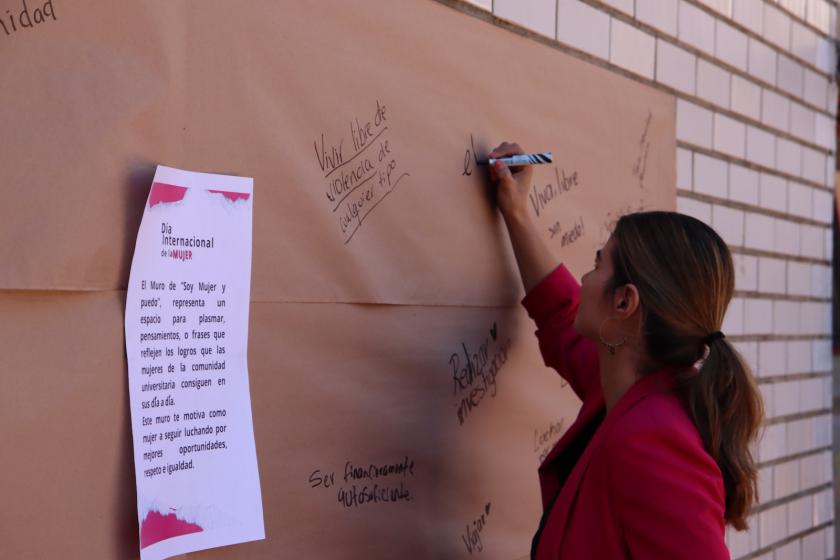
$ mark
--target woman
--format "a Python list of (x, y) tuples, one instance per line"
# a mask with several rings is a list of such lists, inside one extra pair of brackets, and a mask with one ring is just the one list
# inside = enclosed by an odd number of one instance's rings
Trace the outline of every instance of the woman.
[[(583, 401), (579, 415), (539, 468), (544, 513), (532, 546), (532, 557), (540, 559), (729, 559), (724, 540), (725, 523), (746, 531), (748, 514), (757, 496), (757, 468), (750, 450), (763, 419), (763, 404), (748, 368), (719, 330), (734, 289), (733, 261), (726, 245), (712, 229), (694, 218), (671, 212), (648, 212), (622, 216), (605, 246), (596, 253), (594, 268), (582, 277), (580, 287), (563, 265), (557, 266), (527, 211), (531, 167), (509, 169), (497, 163), (490, 175), (497, 184), (497, 200), (509, 232), (526, 293), (523, 304), (536, 323), (540, 349), (547, 364), (557, 369)], [(523, 153), (519, 145), (504, 143), (490, 153), (491, 158)]]

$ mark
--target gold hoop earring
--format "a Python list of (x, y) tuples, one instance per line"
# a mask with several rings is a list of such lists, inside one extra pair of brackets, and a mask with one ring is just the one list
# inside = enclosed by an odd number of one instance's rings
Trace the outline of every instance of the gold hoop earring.
[(620, 342), (616, 343), (611, 343), (605, 340), (602, 334), (602, 330), (604, 325), (610, 318), (605, 318), (599, 327), (598, 331), (598, 335), (601, 343), (608, 347), (609, 351), (611, 355), (615, 355), (616, 349), (620, 346), (626, 343), (627, 339), (626, 335)]

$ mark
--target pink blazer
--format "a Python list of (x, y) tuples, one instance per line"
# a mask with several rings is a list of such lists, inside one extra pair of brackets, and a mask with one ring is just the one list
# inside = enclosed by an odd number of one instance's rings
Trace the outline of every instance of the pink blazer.
[(579, 335), (573, 325), (579, 302), (579, 284), (562, 264), (526, 296), (522, 303), (536, 324), (539, 344), (545, 363), (559, 371), (583, 402), (578, 416), (538, 469), (544, 513), (531, 555), (538, 559), (588, 560), (633, 559), (684, 559), (713, 560), (730, 558), (724, 539), (725, 494), (720, 468), (706, 451), (698, 432), (681, 400), (673, 393), (675, 368), (665, 368), (640, 379), (624, 394), (607, 415), (601, 387), (596, 343)]

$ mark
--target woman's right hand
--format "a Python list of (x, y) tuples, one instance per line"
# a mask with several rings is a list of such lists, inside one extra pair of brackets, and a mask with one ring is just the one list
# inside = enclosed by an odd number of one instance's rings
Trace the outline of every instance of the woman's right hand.
[[(531, 166), (523, 166), (509, 167), (500, 162), (496, 162), (490, 169), (491, 178), (497, 186), (497, 203), (502, 213), (506, 219), (521, 219), (527, 216), (528, 195), (531, 185), (533, 171)], [(500, 158), (514, 155), (525, 154), (524, 150), (516, 143), (503, 142), (488, 154), (488, 158)]]
[[(557, 260), (548, 248), (528, 210), (528, 201), (533, 171), (531, 166), (520, 166), (509, 168), (503, 164), (498, 163), (490, 169), (492, 181), (497, 185), (497, 203), (505, 220), (525, 291), (530, 292), (537, 284), (557, 267)], [(498, 158), (525, 153), (518, 144), (504, 142), (488, 154), (488, 158)]]

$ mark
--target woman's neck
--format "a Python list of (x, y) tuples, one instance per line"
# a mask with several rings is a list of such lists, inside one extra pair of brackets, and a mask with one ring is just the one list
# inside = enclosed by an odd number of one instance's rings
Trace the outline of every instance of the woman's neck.
[(635, 351), (630, 347), (620, 348), (615, 354), (611, 354), (606, 347), (601, 346), (598, 350), (599, 354), (599, 366), (602, 389), (605, 401), (607, 413), (634, 384), (640, 377), (638, 365), (639, 361)]

